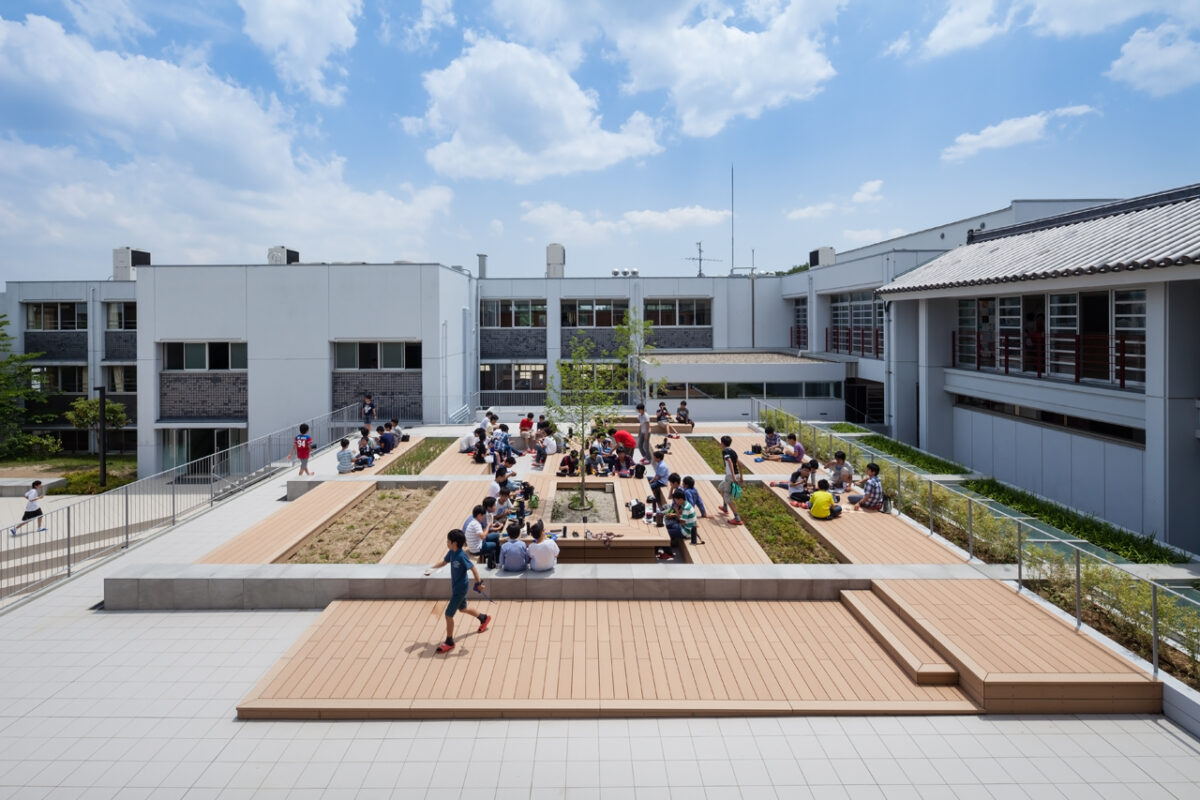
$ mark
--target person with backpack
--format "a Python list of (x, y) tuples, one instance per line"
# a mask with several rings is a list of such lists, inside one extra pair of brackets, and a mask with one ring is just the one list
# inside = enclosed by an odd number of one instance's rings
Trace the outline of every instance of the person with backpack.
[(734, 503), (735, 495), (740, 496), (743, 477), (737, 452), (732, 446), (732, 437), (728, 435), (723, 435), (720, 440), (722, 447), (722, 457), (724, 464), (724, 479), (719, 486), (723, 500), (720, 510), (731, 515), (728, 521), (731, 525), (742, 525), (743, 521), (738, 514)]

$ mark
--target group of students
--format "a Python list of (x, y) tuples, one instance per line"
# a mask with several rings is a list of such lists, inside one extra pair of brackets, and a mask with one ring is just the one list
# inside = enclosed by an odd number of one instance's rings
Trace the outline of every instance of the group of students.
[[(853, 468), (847, 461), (844, 451), (836, 451), (833, 460), (823, 465), (830, 475), (830, 479), (816, 478), (821, 466), (816, 459), (805, 461), (803, 447), (796, 442), (800, 455), (798, 459), (800, 465), (786, 482), (774, 482), (770, 485), (788, 489), (790, 501), (795, 505), (807, 508), (812, 518), (825, 520), (835, 518), (842, 513), (842, 506), (838, 504), (841, 495), (861, 486), (862, 493), (853, 495), (847, 498), (848, 503), (857, 511), (885, 511), (885, 505), (878, 465), (872, 461), (866, 466), (867, 476), (861, 481), (854, 481)], [(795, 434), (789, 434), (789, 440), (795, 440)], [(767, 432), (774, 432), (768, 427)]]
[[(393, 419), (373, 431), (366, 425), (360, 429), (356, 448), (352, 449), (350, 438), (340, 439), (340, 449), (337, 454), (337, 470), (340, 475), (374, 466), (375, 457), (390, 454), (400, 442), (402, 435), (399, 422)], [(307, 458), (302, 458), (301, 474), (307, 473)], [(306, 434), (307, 425), (301, 425), (301, 434)]]
[(509, 457), (515, 457), (519, 452), (534, 455), (534, 468), (542, 468), (550, 455), (556, 454), (563, 446), (554, 425), (542, 413), (535, 424), (534, 415), (531, 411), (519, 421), (518, 430), (522, 446), (521, 451), (515, 446), (509, 426), (499, 421), (498, 415), (489, 411), (480, 425), (461, 439), (459, 451), (470, 455), (475, 463), (486, 463), (491, 462), (493, 469), (499, 466)]

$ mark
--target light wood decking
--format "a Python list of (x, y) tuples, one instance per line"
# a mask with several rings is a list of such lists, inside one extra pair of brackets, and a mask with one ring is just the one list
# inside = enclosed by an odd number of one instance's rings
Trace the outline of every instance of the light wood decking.
[(421, 471), (421, 475), (485, 475), (490, 474), (490, 463), (482, 464), (474, 463), (470, 454), (459, 452), (459, 439), (455, 439), (444, 451)]
[(477, 608), (496, 615), (496, 622), (482, 635), (474, 618), (458, 615), (457, 648), (446, 656), (433, 652), (443, 636), (444, 601), (340, 601), (333, 603), (237, 708), (240, 718), (421, 718), (653, 716), (792, 714), (914, 714), (975, 713), (979, 710), (957, 687), (916, 685), (840, 603), (583, 601), (513, 601), (491, 604), (474, 599)]
[(1162, 684), (1147, 676), (1097, 642), (1008, 587), (996, 581), (915, 580), (875, 580), (873, 589), (904, 621), (959, 671), (962, 688), (988, 712), (1027, 713), (1160, 713), (1162, 704)]

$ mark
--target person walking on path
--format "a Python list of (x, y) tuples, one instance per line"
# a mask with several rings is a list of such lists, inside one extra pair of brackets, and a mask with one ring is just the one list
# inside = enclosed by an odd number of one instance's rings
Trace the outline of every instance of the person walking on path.
[(493, 619), (492, 615), (484, 614), (469, 606), (467, 599), (468, 586), (467, 573), (471, 573), (477, 591), (483, 590), (484, 585), (475, 566), (463, 550), (467, 540), (462, 530), (457, 529), (449, 532), (447, 536), (448, 551), (442, 560), (426, 569), (424, 574), (428, 576), (435, 570), (447, 565), (451, 566), (451, 597), (445, 611), (446, 639), (437, 648), (438, 653), (447, 653), (454, 648), (455, 615), (460, 611), (470, 616), (476, 617), (480, 623), (478, 633), (485, 632)]
[(299, 425), (299, 434), (295, 437), (292, 450), (289, 454), (289, 459), (294, 456), (299, 462), (300, 466), (298, 475), (312, 475), (308, 468), (308, 462), (310, 458), (313, 439), (308, 433), (310, 427), (306, 424)]
[(649, 417), (646, 413), (644, 402), (637, 405), (637, 419), (639, 426), (639, 432), (637, 440), (637, 448), (642, 458), (642, 463), (647, 465), (651, 463), (650, 429)]
[(733, 501), (734, 497), (735, 487), (740, 495), (740, 487), (743, 477), (738, 459), (737, 451), (732, 447), (732, 439), (729, 435), (721, 436), (722, 456), (724, 463), (724, 479), (719, 486), (723, 499), (723, 503), (719, 510), (730, 514), (729, 525), (742, 525), (743, 521), (738, 514)]
[(373, 420), (377, 419), (377, 412), (370, 393), (365, 393), (362, 405), (362, 414), (364, 426), (371, 429)]
[[(26, 492), (24, 496), (27, 502), (24, 514), (20, 523), (10, 529), (10, 534), (17, 537), (19, 529), (29, 525), (31, 521), (42, 517), (43, 513), (38, 502), (45, 494), (40, 479), (32, 482), (30, 490)], [(39, 533), (45, 531), (47, 527), (43, 524), (37, 529)]]

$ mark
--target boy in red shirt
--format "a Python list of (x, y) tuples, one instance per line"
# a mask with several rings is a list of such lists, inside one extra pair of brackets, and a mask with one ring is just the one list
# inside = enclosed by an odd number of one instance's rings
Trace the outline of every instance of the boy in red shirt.
[(308, 433), (309, 427), (306, 423), (299, 426), (299, 434), (295, 437), (293, 447), (289, 457), (290, 459), (294, 455), (300, 463), (299, 475), (313, 475), (308, 469), (308, 461), (311, 455), (312, 442), (312, 438)]

